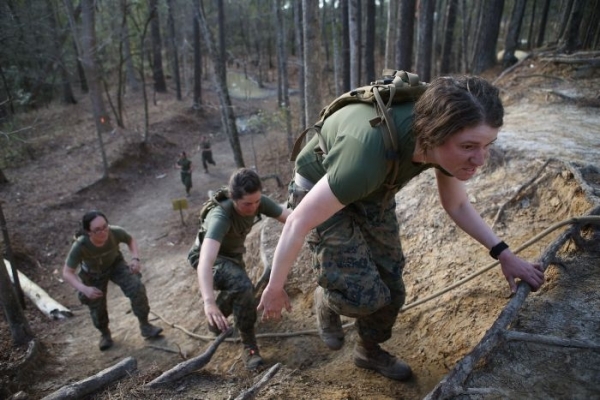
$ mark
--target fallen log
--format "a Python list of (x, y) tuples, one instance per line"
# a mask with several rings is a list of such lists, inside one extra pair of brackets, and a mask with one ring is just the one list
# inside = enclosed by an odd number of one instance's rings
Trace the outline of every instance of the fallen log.
[(95, 375), (69, 385), (63, 387), (57, 391), (43, 398), (42, 400), (59, 400), (80, 399), (87, 395), (92, 393), (128, 375), (137, 369), (137, 363), (136, 359), (132, 357), (128, 357), (115, 365), (104, 370)]
[(277, 373), (281, 366), (281, 363), (277, 363), (270, 368), (263, 376), (258, 382), (248, 389), (244, 391), (234, 399), (237, 400), (248, 400), (253, 399), (261, 388)]
[(148, 383), (144, 386), (151, 388), (155, 388), (160, 385), (172, 382), (199, 369), (203, 368), (211, 359), (219, 345), (229, 336), (233, 333), (233, 329), (231, 328), (220, 334), (204, 353), (198, 356), (177, 365), (173, 368), (163, 373), (159, 377)]
[[(35, 306), (47, 316), (52, 319), (63, 319), (67, 317), (71, 317), (73, 315), (71, 311), (59, 303), (51, 297), (42, 288), (37, 285), (21, 272), (17, 270), (18, 274), (18, 279), (24, 293), (35, 305)], [(14, 282), (11, 265), (8, 260), (4, 260), (5, 265), (11, 280)]]

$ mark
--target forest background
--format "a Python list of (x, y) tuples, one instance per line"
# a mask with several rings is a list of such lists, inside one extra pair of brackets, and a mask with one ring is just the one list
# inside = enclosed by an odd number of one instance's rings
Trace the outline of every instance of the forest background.
[[(18, 180), (33, 180), (31, 176), (13, 176), (3, 173), (37, 161), (56, 148), (43, 120), (42, 113), (60, 103), (66, 107), (89, 101), (88, 131), (74, 130), (73, 136), (94, 132), (98, 153), (86, 160), (100, 181), (110, 180), (111, 156), (115, 134), (129, 138), (117, 145), (145, 149), (152, 147), (151, 105), (170, 95), (199, 120), (215, 112), (220, 120), (217, 135), (226, 138), (236, 167), (246, 166), (240, 140), (239, 113), (255, 114), (253, 129), (280, 132), (277, 153), (286, 156), (297, 133), (317, 119), (320, 110), (329, 100), (345, 91), (377, 79), (383, 67), (416, 71), (424, 82), (443, 74), (467, 73), (495, 77), (531, 54), (594, 54), (600, 43), (600, 0), (514, 0), (470, 1), (464, 0), (378, 1), (372, 0), (322, 1), (308, 0), (288, 2), (280, 0), (233, 1), (83, 0), (76, 4), (70, 0), (19, 1), (7, 0), (0, 5), (0, 183), (6, 187)], [(45, 238), (43, 245), (30, 241), (30, 235), (61, 226), (39, 227), (26, 234), (43, 217), (44, 209), (6, 215), (2, 222), (4, 255), (16, 265), (19, 258), (39, 260), (46, 265), (61, 263), (61, 254), (50, 250), (64, 245), (57, 237)], [(36, 336), (19, 304), (18, 295), (0, 268), (0, 297), (14, 347), (21, 348)], [(259, 88), (274, 88), (275, 107), (265, 109), (240, 107), (232, 97), (232, 72), (254, 81)], [(85, 138), (72, 136), (74, 146)]]

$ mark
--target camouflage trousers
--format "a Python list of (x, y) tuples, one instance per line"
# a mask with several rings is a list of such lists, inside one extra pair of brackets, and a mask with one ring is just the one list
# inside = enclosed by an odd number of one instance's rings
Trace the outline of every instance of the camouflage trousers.
[(95, 287), (101, 290), (105, 295), (98, 299), (89, 299), (83, 293), (79, 292), (78, 296), (81, 303), (88, 306), (93, 323), (96, 328), (102, 332), (104, 332), (108, 329), (109, 319), (107, 308), (107, 294), (108, 282), (111, 281), (120, 287), (122, 291), (130, 300), (133, 312), (140, 322), (148, 322), (149, 308), (145, 285), (141, 281), (141, 274), (132, 274), (123, 258), (119, 258), (111, 267), (110, 270), (103, 274), (92, 274), (81, 270), (79, 273), (80, 280), (86, 285)]
[(256, 342), (254, 326), (257, 320), (256, 302), (254, 296), (254, 287), (245, 269), (244, 260), (234, 261), (228, 258), (218, 257), (213, 268), (213, 281), (214, 289), (219, 291), (216, 300), (216, 304), (225, 317), (227, 317), (233, 314), (234, 319), (234, 323), (240, 334), (241, 340), (244, 345), (250, 345), (255, 346)]
[(182, 171), (180, 174), (181, 181), (185, 187), (187, 192), (189, 192), (192, 187), (192, 173), (188, 171)]
[[(313, 254), (313, 265), (318, 276), (317, 281), (325, 290), (324, 302), (336, 313), (356, 318), (355, 326), (361, 339), (380, 343), (388, 340), (400, 309), (404, 304), (406, 295), (402, 275), (405, 261), (399, 238), (399, 227), (395, 211), (395, 200), (392, 198), (381, 216), (381, 204), (377, 203), (356, 202), (342, 209), (312, 231), (307, 238), (307, 242)], [(297, 206), (298, 190), (291, 183), (289, 203), (293, 207)]]

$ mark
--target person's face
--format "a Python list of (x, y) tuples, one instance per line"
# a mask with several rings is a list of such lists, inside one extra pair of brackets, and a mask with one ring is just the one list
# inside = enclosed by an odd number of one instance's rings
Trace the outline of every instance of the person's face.
[(260, 204), (261, 196), (261, 190), (251, 194), (246, 194), (240, 199), (234, 201), (234, 205), (236, 210), (240, 215), (245, 217), (252, 216), (256, 215)]
[(485, 124), (481, 124), (472, 128), (466, 128), (449, 137), (442, 145), (435, 147), (431, 150), (431, 155), (435, 162), (459, 180), (464, 181), (470, 179), (476, 172), (477, 168), (483, 166), (489, 154), (489, 148), (496, 140), (500, 128), (493, 128)]
[(93, 242), (97, 244), (101, 244), (105, 243), (108, 238), (108, 223), (102, 216), (98, 216), (92, 220), (90, 224), (90, 227), (88, 232)]

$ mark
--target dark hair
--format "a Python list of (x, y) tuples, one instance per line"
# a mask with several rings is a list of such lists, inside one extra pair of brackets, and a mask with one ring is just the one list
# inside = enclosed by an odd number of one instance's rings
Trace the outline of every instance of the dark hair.
[(414, 111), (413, 130), (421, 146), (424, 151), (443, 144), (448, 137), (466, 128), (472, 128), (483, 123), (493, 128), (502, 127), (504, 111), (499, 95), (499, 90), (481, 77), (467, 76), (451, 77), (447, 76), (434, 79), (425, 92), (416, 103)]
[(228, 186), (230, 198), (234, 200), (239, 200), (245, 195), (255, 193), (258, 191), (262, 191), (262, 183), (257, 173), (251, 169), (241, 168), (231, 175)]
[(89, 211), (83, 216), (82, 221), (82, 228), (85, 232), (89, 232), (90, 230), (90, 225), (91, 223), (95, 218), (99, 216), (105, 219), (108, 225), (108, 220), (104, 213), (100, 211), (96, 210), (92, 210), (90, 211)]
[(187, 159), (187, 155), (185, 151), (182, 151), (180, 154), (180, 156), (186, 157)]

